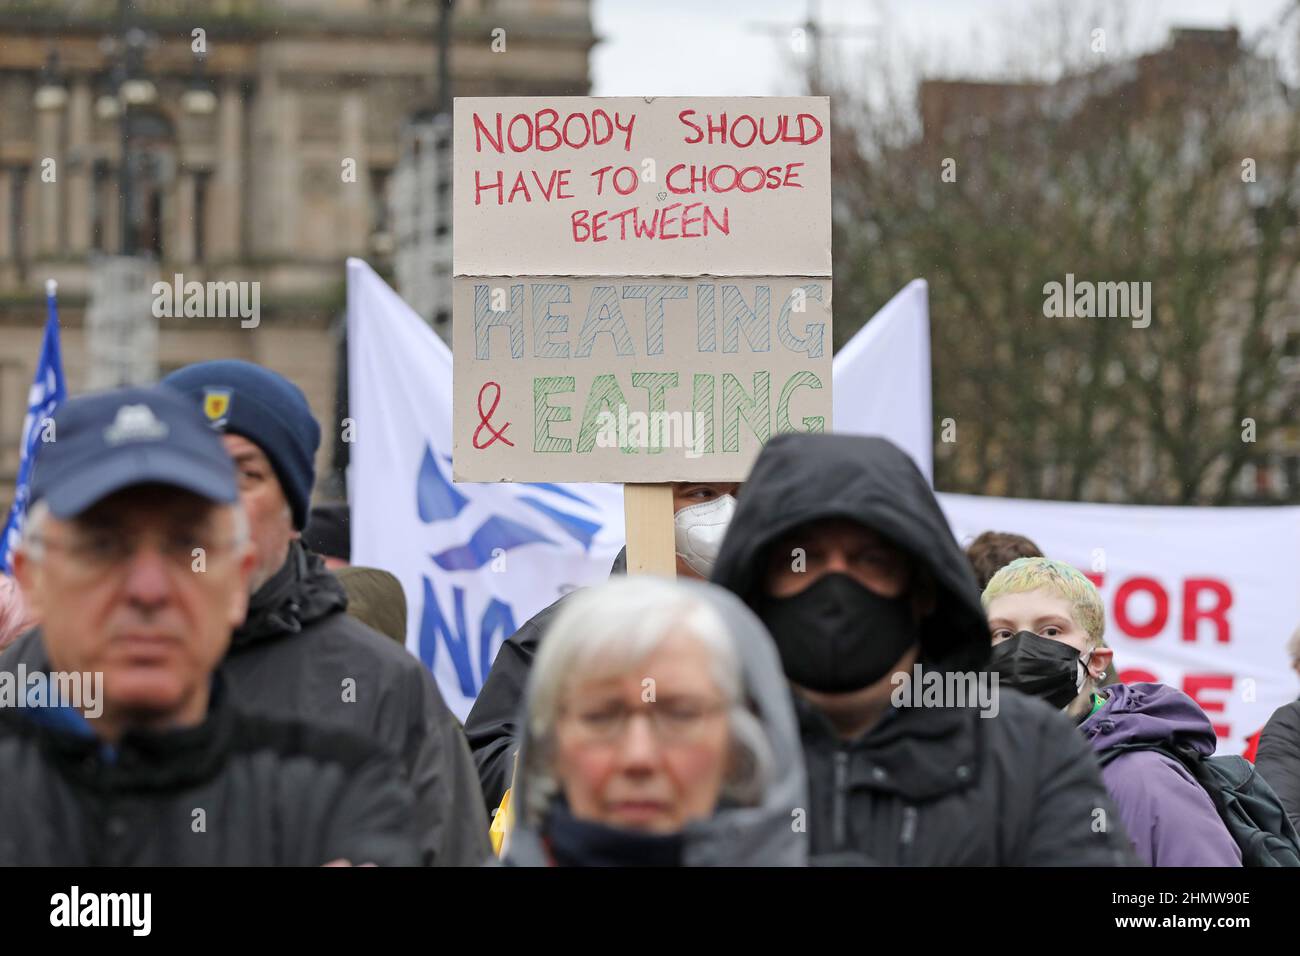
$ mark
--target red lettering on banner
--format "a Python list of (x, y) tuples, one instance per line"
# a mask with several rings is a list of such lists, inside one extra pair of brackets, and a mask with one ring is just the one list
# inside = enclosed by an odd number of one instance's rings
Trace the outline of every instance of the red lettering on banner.
[[(1216, 638), (1220, 643), (1230, 643), (1230, 626), (1226, 616), (1233, 603), (1232, 591), (1222, 581), (1206, 578), (1195, 578), (1184, 581), (1183, 603), (1182, 640), (1191, 642), (1196, 640), (1199, 620), (1206, 619), (1212, 621), (1215, 626)], [(1213, 607), (1203, 608), (1199, 606), (1199, 596), (1202, 591), (1210, 591), (1217, 599)]]
[(520, 153), (535, 149), (545, 153), (566, 146), (572, 149), (605, 145), (613, 140), (615, 131), (624, 134), (623, 149), (629, 152), (636, 118), (635, 114), (625, 118), (617, 111), (612, 118), (604, 109), (595, 109), (590, 113), (570, 113), (560, 122), (558, 112), (552, 108), (544, 108), (533, 114), (518, 113), (505, 120), (501, 113), (496, 113), (492, 127), (476, 112), (472, 117), (476, 152), (483, 152), (485, 144), (499, 154), (508, 151)]
[(582, 242), (587, 241), (590, 237), (590, 227), (587, 222), (590, 213), (586, 210), (577, 210), (571, 214), (571, 222), (574, 242)]
[(726, 132), (727, 130), (727, 113), (722, 113), (719, 119), (715, 122), (712, 114), (706, 114), (706, 126), (708, 134), (708, 141), (711, 145), (714, 140), (714, 134), (719, 134), (721, 143), (726, 144), (727, 140)]
[[(1132, 638), (1145, 639), (1154, 637), (1164, 629), (1168, 619), (1168, 594), (1160, 584), (1152, 578), (1139, 577), (1126, 580), (1116, 592), (1114, 611), (1116, 621), (1123, 633)], [(1136, 591), (1145, 591), (1151, 594), (1155, 603), (1154, 613), (1149, 621), (1143, 624), (1134, 623), (1128, 613), (1128, 600)]]
[(683, 213), (682, 232), (682, 238), (701, 238), (703, 233), (697, 232), (692, 233), (687, 231), (688, 227), (693, 223), (700, 223), (704, 220), (702, 216), (694, 218), (690, 218), (690, 211), (703, 204), (698, 203), (693, 203), (685, 206)]
[[(545, 152), (559, 148), (562, 142), (562, 137), (555, 127), (559, 116), (558, 112), (551, 108), (539, 110), (536, 117), (536, 146), (540, 151)], [(548, 132), (552, 135), (551, 146), (543, 145), (542, 134)], [(549, 114), (549, 123), (543, 123), (543, 117)]]
[(521, 171), (517, 176), (516, 181), (507, 199), (507, 203), (513, 203), (515, 199), (516, 194), (522, 190), (525, 202), (531, 202), (531, 195), (529, 194), (524, 175)]
[(678, 113), (679, 122), (693, 131), (693, 135), (684, 137), (683, 142), (691, 145), (703, 143), (710, 145), (718, 143), (744, 149), (752, 146), (756, 141), (764, 145), (771, 145), (779, 141), (806, 146), (818, 141), (824, 133), (823, 125), (809, 113), (783, 114), (772, 117), (755, 117), (749, 114), (742, 114), (729, 122), (727, 114), (705, 114), (705, 124), (703, 128), (691, 119), (698, 115), (696, 110), (683, 110)]
[[(622, 166), (615, 170), (612, 177), (612, 181), (615, 191), (622, 195), (627, 195), (636, 190), (639, 181), (636, 171), (632, 167), (626, 166)], [(620, 174), (625, 172), (630, 174), (631, 179), (626, 188), (620, 187)]]
[[(663, 209), (660, 221), (660, 226), (659, 239), (664, 240), (675, 239), (681, 237), (676, 233), (669, 233), (668, 230), (670, 223), (670, 214), (681, 207), (681, 203), (673, 203)], [(676, 226), (677, 224), (676, 219), (671, 219), (671, 225)]]
[(1136, 668), (1131, 668), (1117, 672), (1117, 682), (1127, 684), (1147, 682), (1148, 683), (1157, 683), (1158, 679), (1155, 675), (1148, 671)]
[(495, 182), (490, 182), (484, 185), (480, 177), (480, 172), (475, 169), (475, 205), (481, 204), (481, 193), (485, 190), (495, 189), (497, 192), (497, 201), (498, 205), (503, 204), (503, 173), (497, 170)]
[[(1202, 698), (1202, 692), (1209, 690), (1220, 690), (1229, 691), (1233, 690), (1234, 678), (1229, 674), (1200, 674), (1196, 675), (1186, 674), (1183, 681), (1183, 689), (1208, 715), (1225, 713), (1226, 708), (1223, 700), (1207, 700)], [(1225, 723), (1213, 723), (1214, 732), (1220, 737), (1230, 737), (1230, 725)]]
[[(730, 132), (732, 144), (737, 147), (744, 148), (750, 146), (758, 136), (758, 126), (753, 117), (747, 114), (743, 114), (733, 122)], [(750, 128), (750, 133), (747, 139), (742, 142), (737, 132), (738, 127), (742, 121), (748, 121)]]
[[(617, 222), (619, 240), (634, 239), (671, 240), (681, 238), (707, 238), (712, 230), (729, 236), (729, 210), (724, 206), (720, 219), (710, 206), (694, 202), (686, 206), (684, 215), (681, 203), (672, 203), (662, 209), (651, 210), (648, 219), (635, 207), (614, 212), (605, 211), (577, 210), (571, 214), (572, 239), (575, 243), (606, 241), (611, 237), (605, 234), (610, 221)], [(684, 216), (702, 206), (702, 215)], [(700, 225), (702, 229), (688, 232), (688, 227)]]

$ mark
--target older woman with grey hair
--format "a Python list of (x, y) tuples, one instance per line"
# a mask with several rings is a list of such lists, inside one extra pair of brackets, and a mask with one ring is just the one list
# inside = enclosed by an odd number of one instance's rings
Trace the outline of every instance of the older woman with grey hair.
[(517, 865), (802, 865), (806, 862), (806, 787), (794, 713), (775, 649), (758, 619), (730, 592), (701, 582), (640, 577), (616, 580), (574, 595), (565, 605), (541, 645), (530, 676), (514, 793), (517, 823), (507, 842), (506, 862)]

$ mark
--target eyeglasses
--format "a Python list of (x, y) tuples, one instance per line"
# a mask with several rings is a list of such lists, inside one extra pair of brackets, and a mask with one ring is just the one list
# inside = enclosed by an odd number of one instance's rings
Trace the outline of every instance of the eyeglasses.
[(73, 569), (85, 578), (98, 578), (115, 571), (119, 573), (127, 568), (133, 558), (150, 538), (170, 570), (190, 573), (205, 570), (208, 563), (240, 547), (243, 542), (237, 539), (217, 540), (215, 536), (200, 529), (144, 534), (116, 529), (93, 529), (70, 532), (64, 541), (43, 536), (33, 539), (38, 548), (64, 554), (69, 558)]
[(567, 714), (579, 734), (588, 742), (606, 744), (621, 740), (632, 718), (639, 716), (646, 717), (657, 740), (662, 743), (683, 743), (697, 739), (713, 720), (727, 709), (722, 702), (692, 699), (657, 702), (634, 708), (617, 703), (588, 708), (578, 708)]

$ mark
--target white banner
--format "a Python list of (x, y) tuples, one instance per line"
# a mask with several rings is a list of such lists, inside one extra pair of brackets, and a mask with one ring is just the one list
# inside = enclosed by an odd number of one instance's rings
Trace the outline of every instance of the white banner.
[(930, 346), (928, 311), (928, 286), (924, 280), (915, 279), (902, 289), (835, 354), (833, 361), (833, 430), (841, 433), (885, 436), (909, 453), (931, 485), (933, 481), (931, 404)]
[[(1216, 727), (1222, 752), (1240, 752), (1278, 706), (1297, 697), (1297, 678), (1286, 657), (1284, 643), (1300, 621), (1300, 508), (1179, 508), (1038, 501), (944, 494), (938, 496), (961, 545), (987, 529), (1028, 535), (1050, 557), (1071, 563), (1090, 576), (1099, 587), (1107, 610), (1106, 640), (1113, 648), (1121, 681), (1160, 681), (1182, 689), (1200, 704)], [(885, 435), (910, 453), (928, 476), (932, 450), (928, 326), (924, 283), (915, 280), (875, 316), (834, 358), (834, 431)]]
[(1053, 502), (943, 494), (939, 499), (962, 546), (984, 530), (1016, 532), (1030, 537), (1047, 555), (1078, 567), (1098, 585), (1106, 608), (1106, 642), (1115, 649), (1114, 663), (1122, 682), (1156, 681), (1178, 687), (1198, 702), (1213, 722), (1223, 751), (1238, 753), (1278, 706), (1296, 698), (1299, 686), (1285, 654), (1285, 642), (1300, 620), (1300, 591), (1295, 580), (1300, 563), (1300, 508), (1188, 508)]
[(349, 389), (352, 435), (349, 489), (353, 564), (385, 569), (399, 578), (407, 599), (407, 647), (430, 666), (451, 709), (464, 720), (502, 641), (538, 611), (569, 590), (605, 579), (623, 540), (622, 485), (576, 484), (453, 484), (451, 472), (452, 358), (444, 343), (365, 262), (347, 260)]

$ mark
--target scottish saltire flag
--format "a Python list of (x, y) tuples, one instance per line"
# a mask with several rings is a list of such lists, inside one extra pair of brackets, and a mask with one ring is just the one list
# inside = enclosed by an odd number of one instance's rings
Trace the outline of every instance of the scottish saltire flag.
[(46, 282), (47, 306), (47, 321), (35, 374), (28, 396), (28, 408), (22, 430), (19, 466), (14, 501), (9, 513), (0, 542), (0, 570), (9, 573), (12, 554), (19, 542), (28, 499), (33, 461), (44, 436), (52, 437), (48, 420), (60, 402), (66, 398), (66, 388), (62, 364), (56, 298), (56, 284), (53, 279)]
[(408, 603), (407, 646), (433, 670), (447, 703), (464, 720), (502, 642), (530, 617), (569, 590), (604, 580), (624, 539), (622, 486), (603, 484), (453, 484), (451, 467), (452, 355), (441, 339), (363, 260), (347, 260), (348, 371), (351, 421), (343, 427), (351, 442), (348, 480), (353, 564), (387, 569), (401, 581)]

